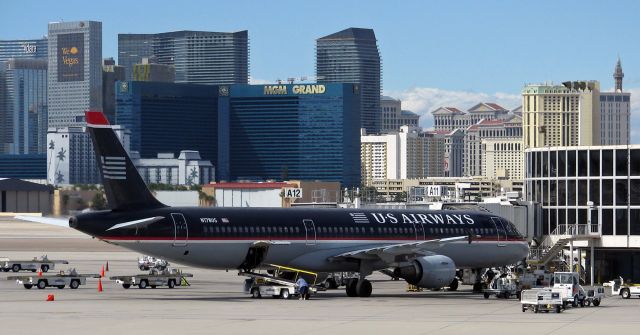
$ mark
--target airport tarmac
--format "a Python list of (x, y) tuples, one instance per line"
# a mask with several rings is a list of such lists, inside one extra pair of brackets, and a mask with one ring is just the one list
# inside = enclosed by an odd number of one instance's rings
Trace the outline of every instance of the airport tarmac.
[[(242, 292), (243, 279), (233, 271), (225, 272), (172, 265), (194, 274), (190, 287), (143, 289), (131, 288), (126, 290), (111, 280), (103, 280), (103, 292), (97, 292), (98, 280), (91, 280), (77, 290), (52, 288), (28, 290), (5, 278), (15, 273), (0, 273), (0, 326), (3, 334), (45, 334), (53, 332), (67, 334), (333, 334), (502, 334), (509, 332), (520, 334), (635, 334), (640, 326), (640, 299), (606, 298), (600, 307), (572, 308), (560, 314), (521, 312), (519, 300), (490, 299), (471, 293), (469, 286), (462, 286), (458, 292), (405, 292), (407, 283), (387, 280), (382, 274), (372, 276), (374, 291), (370, 298), (348, 298), (342, 289), (320, 292), (308, 301), (271, 299), (251, 299)], [(67, 259), (71, 264), (58, 266), (56, 270), (74, 267), (81, 273), (99, 273), (104, 263), (109, 262), (109, 276), (137, 273), (137, 254), (87, 237), (70, 229), (0, 219), (0, 257), (27, 259), (46, 254), (52, 259)], [(55, 294), (55, 302), (45, 302), (47, 294)]]

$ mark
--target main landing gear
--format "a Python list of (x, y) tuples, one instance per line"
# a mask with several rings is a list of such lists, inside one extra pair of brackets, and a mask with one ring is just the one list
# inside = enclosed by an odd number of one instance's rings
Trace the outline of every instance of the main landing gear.
[(348, 281), (346, 285), (346, 290), (347, 296), (352, 297), (369, 297), (372, 292), (372, 287), (371, 282), (366, 279), (359, 279), (353, 278)]

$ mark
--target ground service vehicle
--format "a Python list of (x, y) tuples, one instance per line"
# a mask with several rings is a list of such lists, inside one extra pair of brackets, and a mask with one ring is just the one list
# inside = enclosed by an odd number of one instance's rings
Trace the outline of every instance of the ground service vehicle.
[(152, 270), (147, 274), (142, 274), (118, 276), (113, 276), (109, 278), (112, 280), (116, 280), (116, 283), (121, 284), (123, 288), (127, 289), (132, 286), (136, 286), (141, 289), (144, 289), (148, 287), (155, 288), (162, 286), (166, 286), (169, 288), (174, 288), (181, 285), (188, 278), (193, 277), (192, 274), (180, 272), (176, 269), (170, 270), (166, 269), (162, 271)]
[(61, 271), (57, 274), (45, 275), (11, 276), (6, 279), (11, 280), (15, 280), (19, 285), (23, 285), (25, 289), (30, 289), (35, 286), (39, 289), (43, 289), (47, 287), (56, 287), (62, 290), (66, 285), (72, 289), (76, 289), (80, 286), (86, 284), (86, 278), (101, 278), (99, 274), (78, 274), (75, 269), (70, 269), (66, 271)]
[(39, 270), (43, 272), (47, 272), (54, 269), (56, 264), (68, 264), (68, 261), (64, 260), (49, 260), (46, 254), (39, 258), (35, 257), (31, 260), (11, 260), (8, 258), (0, 258), (0, 270), (6, 272), (11, 271), (15, 272), (24, 271), (30, 271), (35, 272)]
[(153, 256), (144, 255), (138, 259), (138, 266), (141, 271), (148, 271), (152, 269), (156, 269), (161, 271), (166, 269), (170, 264), (165, 260), (153, 257)]
[(527, 310), (531, 310), (535, 313), (542, 311), (548, 312), (553, 311), (560, 313), (563, 309), (563, 302), (559, 292), (547, 288), (545, 289), (533, 289), (523, 290), (521, 293), (521, 298), (522, 312), (526, 312)]
[[(307, 297), (317, 292), (316, 281), (319, 274), (303, 270), (270, 264), (269, 267), (273, 269), (273, 275), (256, 272), (239, 272), (238, 275), (250, 277), (245, 280), (244, 288), (244, 292), (250, 294), (252, 298), (258, 299), (264, 297), (269, 296), (276, 298), (288, 299), (292, 297), (300, 294), (296, 286), (296, 282), (300, 276), (305, 276), (309, 285), (309, 289)], [(287, 276), (282, 276), (283, 273), (287, 273)]]
[(517, 281), (515, 277), (509, 276), (502, 276), (498, 277), (495, 277), (486, 289), (483, 290), (484, 299), (488, 299), (491, 295), (495, 295), (498, 298), (503, 298), (507, 299), (511, 297), (515, 297), (520, 298), (520, 289)]
[(619, 295), (623, 298), (628, 299), (632, 296), (636, 296), (640, 297), (640, 285), (636, 284), (630, 284), (625, 282), (621, 276), (619, 278), (609, 282), (612, 289), (612, 296)]
[(575, 272), (555, 272), (553, 276), (553, 291), (559, 292), (565, 307), (570, 304), (574, 307), (580, 306), (584, 307), (586, 296), (585, 290), (579, 283), (579, 275)]

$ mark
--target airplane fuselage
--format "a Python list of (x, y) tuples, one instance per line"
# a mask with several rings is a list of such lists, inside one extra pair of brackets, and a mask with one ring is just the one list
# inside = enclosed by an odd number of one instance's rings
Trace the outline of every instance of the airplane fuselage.
[[(488, 213), (453, 211), (363, 209), (259, 208), (211, 208), (165, 207), (138, 211), (104, 211), (82, 214), (72, 219), (70, 226), (99, 239), (139, 252), (194, 266), (215, 269), (233, 269), (266, 264), (275, 264), (322, 272), (358, 271), (359, 262), (333, 262), (332, 257), (343, 252), (359, 249), (469, 235), (471, 242), (467, 239), (435, 246), (433, 252), (450, 257), (458, 268), (480, 268), (512, 264), (527, 257), (528, 245), (512, 224), (504, 219)], [(258, 264), (251, 264), (251, 251), (257, 247), (264, 249)], [(388, 263), (378, 262), (372, 265), (375, 270), (389, 267)]]

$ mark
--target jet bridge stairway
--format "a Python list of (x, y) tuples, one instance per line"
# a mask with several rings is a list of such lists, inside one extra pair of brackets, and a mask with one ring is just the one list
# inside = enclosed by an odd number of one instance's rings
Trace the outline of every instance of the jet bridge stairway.
[(567, 226), (566, 225), (558, 226), (551, 234), (546, 236), (542, 243), (539, 246), (531, 248), (527, 262), (532, 265), (545, 266), (551, 262), (561, 263), (564, 262), (563, 253), (564, 248), (570, 243), (574, 241), (580, 241), (598, 239), (601, 237), (600, 227), (597, 225), (580, 224)]

